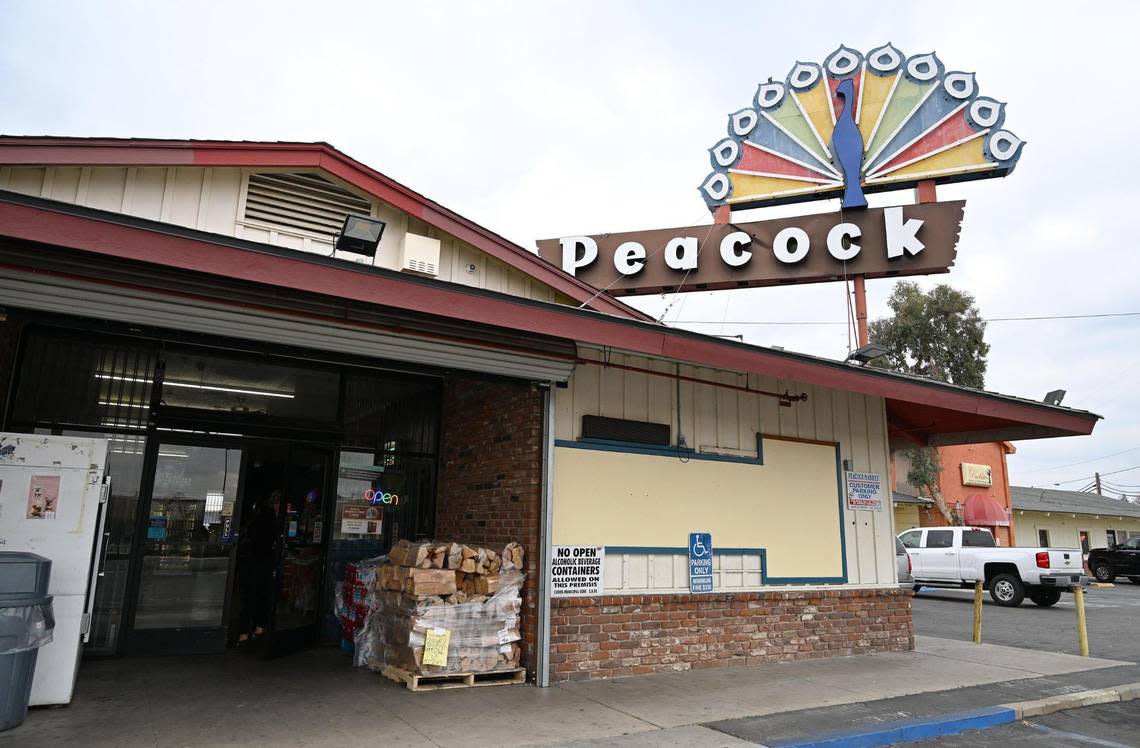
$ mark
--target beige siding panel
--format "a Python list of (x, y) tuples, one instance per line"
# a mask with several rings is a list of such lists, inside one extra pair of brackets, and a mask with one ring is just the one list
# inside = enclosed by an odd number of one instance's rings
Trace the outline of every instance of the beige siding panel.
[(504, 265), (496, 260), (488, 258), (486, 267), (484, 285), (485, 289), (497, 292), (506, 292), (506, 270)]
[(82, 170), (78, 167), (56, 167), (52, 169), (54, 173), (50, 191), (45, 197), (62, 202), (74, 203)]
[[(709, 446), (717, 448), (739, 449), (739, 412), (738, 391), (725, 387), (714, 389), (716, 409), (716, 440)], [(738, 376), (730, 372), (719, 372), (715, 379), (724, 384), (735, 385), (739, 382)]]
[(95, 167), (90, 169), (86, 206), (91, 208), (108, 211), (121, 212), (127, 176), (125, 167)]
[[(657, 376), (646, 376), (647, 420), (656, 423), (664, 423), (670, 426), (671, 439), (675, 442), (677, 438), (677, 426), (675, 417), (676, 407), (676, 391), (675, 380)], [(647, 367), (657, 371), (672, 372), (674, 367), (667, 361), (650, 360)]]
[(609, 367), (602, 367), (600, 374), (600, 388), (598, 410), (600, 415), (617, 418), (623, 418), (624, 414), (626, 373), (621, 370)]
[[(855, 470), (868, 471), (872, 470), (869, 446), (867, 442), (867, 408), (865, 398), (853, 395), (848, 397), (852, 452), (852, 463)], [(856, 537), (860, 579), (874, 579), (876, 575), (876, 563), (874, 551), (875, 533), (874, 523), (876, 512), (868, 511), (854, 511), (856, 526)]]
[(214, 169), (211, 176), (209, 192), (201, 228), (207, 232), (233, 236), (238, 218), (237, 212), (242, 186), (242, 172), (237, 169)]
[[(163, 201), (167, 178), (167, 168), (138, 168), (135, 173), (131, 196), (129, 214), (151, 220), (161, 220)], [(232, 228), (222, 233), (231, 234)]]
[(41, 196), (45, 175), (45, 169), (41, 167), (12, 167), (7, 187), (9, 191), (36, 196)]
[(1041, 512), (1016, 510), (1013, 514), (1014, 533), (1018, 545), (1024, 547), (1034, 547), (1038, 545), (1038, 530), (1048, 530), (1050, 547), (1063, 548), (1080, 548), (1079, 531), (1084, 530), (1089, 532), (1090, 548), (1105, 548), (1107, 544), (1107, 530), (1114, 530), (1117, 534), (1117, 542), (1140, 534), (1140, 518), (1126, 517), (1119, 519), (1111, 515), (1089, 515), (1060, 512)]
[(197, 227), (199, 206), (202, 198), (203, 176), (203, 169), (197, 168), (175, 168), (169, 210), (169, 221), (177, 225), (192, 227)]
[[(648, 404), (648, 383), (649, 375), (636, 372), (628, 372), (623, 378), (624, 397), (623, 418), (633, 420), (644, 421), (648, 420), (649, 409)], [(631, 364), (645, 369), (646, 360), (631, 357), (630, 361), (637, 361)]]
[[(849, 393), (838, 391), (831, 391), (832, 411), (834, 434), (834, 440), (840, 444), (840, 460), (852, 460), (852, 437)], [(849, 580), (854, 583), (865, 583), (869, 581), (861, 575), (859, 532), (857, 512), (848, 511), (845, 504), (844, 509), (847, 567)]]
[(890, 480), (888, 434), (887, 436), (885, 402), (882, 398), (863, 396), (867, 406), (867, 440), (870, 458), (869, 469), (881, 476), (884, 495), (882, 510), (870, 513), (873, 517), (874, 537), (873, 548), (877, 567), (876, 572), (878, 579), (889, 579), (896, 571), (892, 539), (894, 535), (892, 516), (890, 510)]
[(252, 242), (270, 243), (270, 231), (259, 227), (247, 226), (242, 227), (238, 235), (239, 237)]

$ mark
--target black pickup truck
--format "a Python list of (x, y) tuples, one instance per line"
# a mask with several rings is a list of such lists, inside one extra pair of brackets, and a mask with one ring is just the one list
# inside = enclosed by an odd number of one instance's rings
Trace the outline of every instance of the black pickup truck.
[(1134, 537), (1107, 549), (1094, 549), (1089, 552), (1087, 563), (1088, 569), (1095, 579), (1101, 582), (1113, 582), (1117, 576), (1127, 577), (1134, 584), (1140, 584), (1140, 537)]

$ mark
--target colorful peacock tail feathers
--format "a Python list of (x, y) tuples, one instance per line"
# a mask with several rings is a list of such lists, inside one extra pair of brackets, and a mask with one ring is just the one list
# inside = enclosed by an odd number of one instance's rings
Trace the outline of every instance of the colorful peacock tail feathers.
[[(740, 209), (844, 195), (844, 207), (862, 207), (862, 193), (909, 187), (925, 180), (951, 182), (1008, 175), (1014, 169), (1025, 142), (1004, 128), (1005, 104), (979, 93), (974, 72), (948, 71), (933, 51), (907, 57), (889, 42), (864, 54), (842, 45), (819, 63), (797, 61), (784, 79), (761, 82), (750, 105), (728, 116), (727, 136), (709, 150), (713, 170), (699, 188), (711, 210), (726, 204)], [(852, 153), (852, 142), (862, 147), (861, 158)], [(852, 100), (840, 93), (840, 85), (850, 80), (844, 90)], [(848, 184), (858, 174), (858, 184)]]

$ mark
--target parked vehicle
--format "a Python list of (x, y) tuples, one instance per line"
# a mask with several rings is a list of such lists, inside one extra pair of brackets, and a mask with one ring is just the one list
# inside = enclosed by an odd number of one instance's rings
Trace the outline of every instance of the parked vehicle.
[(973, 587), (976, 580), (982, 580), (995, 604), (1016, 608), (1027, 596), (1038, 606), (1046, 607), (1058, 603), (1061, 593), (1074, 584), (1082, 584), (1088, 579), (1083, 576), (1081, 549), (1029, 548), (998, 548), (992, 534), (986, 529), (967, 527), (931, 527), (913, 529), (900, 534), (898, 538), (910, 554), (916, 588), (924, 586), (940, 587)]
[(906, 549), (896, 536), (895, 546), (896, 554), (896, 564), (899, 586), (908, 589), (914, 589), (914, 578), (912, 574), (912, 563), (909, 555)]
[(1113, 582), (1117, 576), (1127, 576), (1132, 583), (1140, 584), (1140, 537), (1135, 537), (1107, 549), (1092, 549), (1088, 555), (1087, 566), (1094, 578), (1101, 582)]

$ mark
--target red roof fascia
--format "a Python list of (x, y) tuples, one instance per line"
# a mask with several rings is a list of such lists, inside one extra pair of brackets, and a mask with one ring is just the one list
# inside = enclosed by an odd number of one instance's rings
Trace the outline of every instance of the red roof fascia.
[(782, 379), (887, 398), (892, 401), (1061, 430), (1074, 434), (1090, 434), (1098, 416), (1072, 411), (1036, 407), (1000, 396), (990, 396), (950, 387), (873, 374), (855, 367), (816, 362), (792, 355), (706, 338), (695, 338), (669, 328), (594, 314), (588, 315), (553, 304), (526, 303), (503, 294), (475, 294), (447, 283), (425, 283), (310, 262), (300, 252), (295, 259), (228, 246), (223, 244), (24, 205), (0, 202), (0, 233), (9, 237), (214, 275), (223, 276), (341, 298), (383, 300), (381, 305), (512, 329), (516, 329), (643, 354), (666, 357), (708, 367), (758, 373)]
[(545, 261), (536, 255), (353, 159), (326, 143), (167, 140), (1, 136), (0, 141), (0, 165), (181, 166), (253, 168), (302, 168), (321, 169), (405, 212), (485, 252), (569, 297), (605, 313), (645, 320), (652, 319), (648, 315), (609, 296)]

